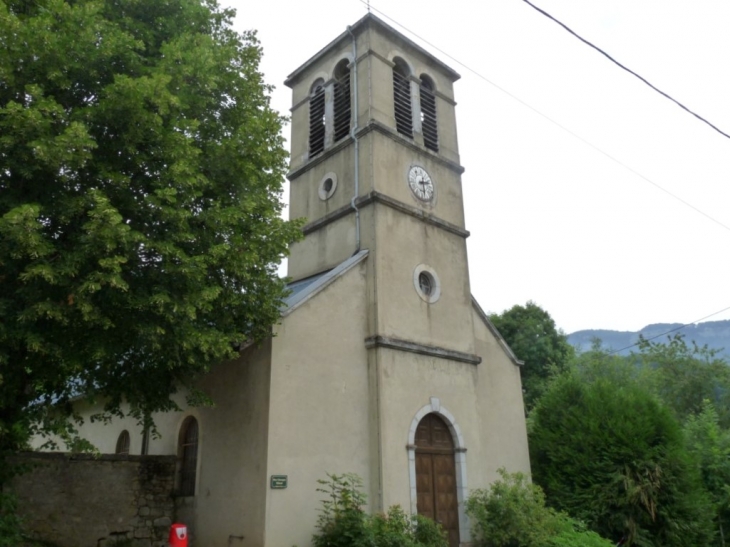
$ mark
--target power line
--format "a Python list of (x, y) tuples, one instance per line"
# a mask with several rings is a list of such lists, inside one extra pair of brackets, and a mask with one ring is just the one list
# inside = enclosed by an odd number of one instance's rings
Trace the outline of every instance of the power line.
[[(648, 338), (644, 338), (644, 341), (650, 341), (678, 331), (696, 323), (703, 321), (709, 318), (724, 312), (730, 310), (730, 306), (723, 309), (691, 322), (671, 329), (667, 331)], [(612, 352), (607, 353), (608, 356), (616, 354), (639, 345), (640, 341), (620, 349), (611, 351)]]
[(375, 7), (367, 0), (359, 0), (362, 4), (367, 5), (369, 9), (377, 13), (451, 60), (511, 98), (534, 112), (585, 144), (668, 195), (726, 230), (730, 232), (730, 227), (660, 185), (587, 140), (513, 94), (490, 80), (479, 72), (448, 53)]
[(692, 110), (668, 94), (656, 87), (643, 77), (618, 61), (605, 51), (579, 35), (565, 24), (560, 21), (544, 10), (527, 0), (522, 0), (527, 4), (540, 13), (556, 23), (572, 35), (604, 56), (619, 67), (637, 78), (652, 89), (671, 101), (687, 112), (706, 124), (725, 137), (730, 139), (730, 134), (724, 132), (705, 118)]

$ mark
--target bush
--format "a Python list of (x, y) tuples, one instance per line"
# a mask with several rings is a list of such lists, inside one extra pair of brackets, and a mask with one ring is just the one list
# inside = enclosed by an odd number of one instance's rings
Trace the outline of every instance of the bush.
[(399, 506), (392, 506), (386, 514), (368, 515), (363, 508), (366, 503), (366, 495), (361, 491), (362, 483), (360, 478), (352, 474), (328, 475), (328, 480), (320, 480), (321, 487), (317, 491), (326, 493), (330, 499), (323, 500), (317, 524), (318, 533), (313, 536), (314, 547), (449, 547), (444, 533), (438, 524), (424, 517), (407, 515)]
[(368, 517), (363, 508), (366, 502), (366, 497), (360, 490), (362, 483), (361, 479), (354, 474), (336, 475), (328, 475), (329, 480), (321, 480), (317, 481), (323, 486), (316, 491), (326, 493), (330, 499), (322, 500), (322, 506), (317, 524), (319, 534), (315, 534), (313, 541), (314, 547), (369, 547), (373, 545), (372, 536), (372, 531), (368, 525)]
[(551, 547), (613, 547), (613, 543), (603, 538), (593, 531), (587, 530), (584, 524), (568, 517), (562, 514), (558, 514), (561, 523), (565, 525), (565, 529), (561, 530), (558, 534), (550, 539), (547, 544)]
[(578, 518), (604, 537), (616, 539), (626, 535), (628, 545), (647, 547), (706, 547), (712, 538), (712, 507), (702, 485), (698, 463), (687, 450), (681, 427), (670, 411), (659, 402), (637, 381), (616, 382), (612, 376), (597, 377), (588, 381), (574, 372), (555, 378), (531, 413), (529, 441), (534, 480), (542, 487), (551, 506)]
[(475, 543), (479, 547), (613, 547), (611, 543), (592, 532), (586, 531), (582, 524), (546, 506), (544, 495), (539, 486), (529, 483), (525, 475), (519, 473), (509, 474), (503, 469), (499, 469), (501, 479), (494, 482), (489, 489), (482, 489), (474, 491), (467, 501), (467, 514), (472, 518), (472, 530)]
[(22, 540), (21, 527), (21, 523), (19, 518), (16, 513), (16, 501), (14, 496), (10, 494), (0, 492), (0, 547), (16, 547), (21, 544)]

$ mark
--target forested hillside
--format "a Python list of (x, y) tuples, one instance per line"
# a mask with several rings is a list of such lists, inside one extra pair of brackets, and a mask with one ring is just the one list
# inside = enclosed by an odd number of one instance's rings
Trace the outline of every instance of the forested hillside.
[(675, 331), (681, 333), (688, 344), (694, 342), (701, 346), (707, 345), (711, 349), (720, 351), (719, 355), (730, 358), (730, 320), (711, 321), (683, 327), (676, 323), (661, 323), (649, 325), (637, 332), (606, 330), (581, 330), (568, 335), (568, 342), (579, 351), (586, 351), (590, 349), (595, 338), (600, 339), (604, 348), (610, 351), (619, 350), (619, 354), (627, 355), (631, 349), (624, 349), (635, 344), (641, 334), (646, 339), (660, 336), (660, 340), (665, 339), (661, 335), (670, 331)]

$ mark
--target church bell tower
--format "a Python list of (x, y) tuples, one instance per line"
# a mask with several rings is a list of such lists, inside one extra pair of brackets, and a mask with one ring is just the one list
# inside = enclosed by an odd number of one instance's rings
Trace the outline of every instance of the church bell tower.
[(285, 84), (293, 89), (290, 184), (290, 218), (306, 217), (305, 239), (291, 247), (288, 275), (296, 281), (330, 270), (357, 252), (369, 251), (370, 344), (386, 340), (400, 340), (471, 353), (471, 306), (462, 193), (453, 86), (460, 75), (376, 17), (369, 13), (289, 76)]

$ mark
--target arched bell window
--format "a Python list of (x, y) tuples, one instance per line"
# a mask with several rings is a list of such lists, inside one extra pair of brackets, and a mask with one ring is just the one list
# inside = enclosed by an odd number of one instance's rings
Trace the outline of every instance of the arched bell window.
[(117, 441), (116, 445), (115, 454), (122, 455), (128, 455), (130, 451), (130, 436), (128, 430), (123, 430), (120, 434)]
[(181, 496), (191, 496), (195, 495), (198, 449), (198, 422), (194, 417), (190, 416), (185, 419), (180, 430), (178, 452), (179, 462), (178, 491)]
[(425, 147), (435, 152), (438, 152), (438, 135), (435, 88), (433, 81), (427, 75), (421, 75), (420, 96), (421, 118), (423, 138)]
[(323, 79), (318, 79), (312, 86), (310, 94), (309, 109), (309, 121), (310, 125), (309, 138), (309, 157), (311, 158), (323, 152), (325, 143), (325, 89)]
[(349, 60), (343, 59), (336, 66), (334, 72), (334, 141), (336, 142), (349, 135), (351, 123), (351, 96), (350, 73)]
[(396, 124), (396, 128), (399, 133), (410, 138), (414, 137), (413, 136), (412, 101), (411, 97), (410, 80), (410, 70), (407, 64), (399, 57), (394, 58), (393, 75), (394, 113)]

